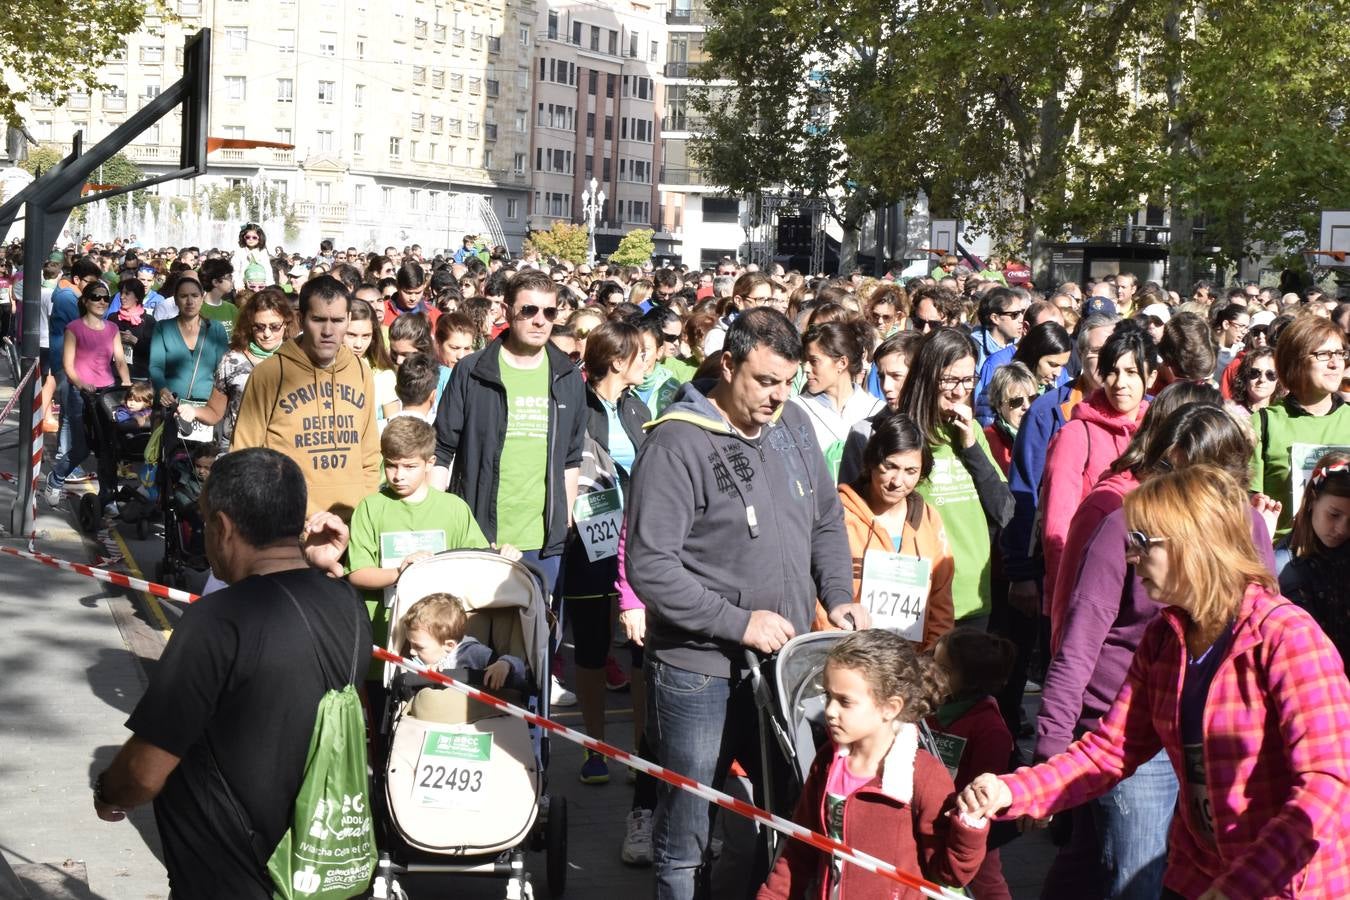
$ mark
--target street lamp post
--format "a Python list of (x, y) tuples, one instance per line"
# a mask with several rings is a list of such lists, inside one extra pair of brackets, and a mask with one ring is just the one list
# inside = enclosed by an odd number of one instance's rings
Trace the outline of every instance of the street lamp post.
[(602, 211), (606, 196), (603, 191), (598, 191), (599, 183), (593, 176), (589, 183), (589, 188), (583, 191), (582, 197), (583, 205), (583, 213), (588, 225), (588, 237), (587, 260), (589, 265), (596, 265), (596, 251), (595, 232), (597, 220)]

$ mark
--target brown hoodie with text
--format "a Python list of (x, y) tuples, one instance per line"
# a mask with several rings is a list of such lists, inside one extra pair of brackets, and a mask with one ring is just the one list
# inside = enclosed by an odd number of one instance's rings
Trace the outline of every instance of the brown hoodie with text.
[(305, 474), (308, 490), (308, 514), (326, 509), (349, 521), (353, 509), (363, 498), (378, 491), (380, 479), (380, 454), (372, 376), (344, 346), (340, 348), (331, 367), (317, 368), (297, 341), (286, 341), (272, 356), (255, 367), (246, 384), (232, 440), (232, 451), (256, 446), (274, 449), (292, 458)]

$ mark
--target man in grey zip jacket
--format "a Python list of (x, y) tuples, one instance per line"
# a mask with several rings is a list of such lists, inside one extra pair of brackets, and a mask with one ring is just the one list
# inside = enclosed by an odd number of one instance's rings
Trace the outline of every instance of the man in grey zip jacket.
[[(719, 785), (733, 758), (753, 769), (759, 761), (756, 712), (746, 672), (745, 648), (772, 654), (794, 635), (809, 631), (818, 597), (840, 628), (868, 627), (867, 611), (853, 602), (851, 559), (838, 495), (813, 431), (801, 410), (786, 403), (802, 354), (801, 340), (786, 316), (761, 307), (741, 315), (728, 331), (719, 379), (687, 385), (655, 423), (635, 463), (627, 510), (626, 573), (647, 611), (648, 735), (658, 762), (704, 783)], [(707, 803), (686, 792), (663, 790), (654, 819), (656, 898), (686, 900), (707, 895), (707, 852), (710, 828)], [(751, 771), (752, 780), (761, 785), (764, 775)]]

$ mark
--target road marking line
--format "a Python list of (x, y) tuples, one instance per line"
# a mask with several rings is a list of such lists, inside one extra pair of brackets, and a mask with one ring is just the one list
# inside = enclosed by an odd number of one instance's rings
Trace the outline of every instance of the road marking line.
[[(127, 568), (134, 577), (143, 580), (147, 580), (140, 569), (127, 544), (120, 534), (119, 529), (114, 526), (109, 529), (117, 544)], [(140, 591), (143, 596), (152, 615), (159, 622), (161, 635), (167, 641), (171, 634), (172, 628), (157, 598), (149, 592)]]

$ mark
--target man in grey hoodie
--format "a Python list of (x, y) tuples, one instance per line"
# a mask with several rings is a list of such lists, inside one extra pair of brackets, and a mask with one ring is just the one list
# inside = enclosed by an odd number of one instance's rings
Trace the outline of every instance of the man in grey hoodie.
[[(734, 758), (751, 769), (752, 780), (760, 784), (757, 717), (746, 671), (745, 648), (772, 654), (795, 635), (809, 630), (818, 597), (838, 627), (868, 627), (867, 610), (853, 602), (851, 561), (839, 498), (806, 414), (786, 402), (802, 356), (801, 340), (787, 317), (766, 307), (744, 312), (729, 328), (717, 380), (687, 384), (662, 416), (655, 421), (634, 466), (627, 511), (626, 573), (647, 611), (648, 734), (657, 762), (706, 784), (720, 784)], [(687, 900), (708, 895), (709, 804), (686, 792), (663, 789), (653, 822), (657, 900)]]

